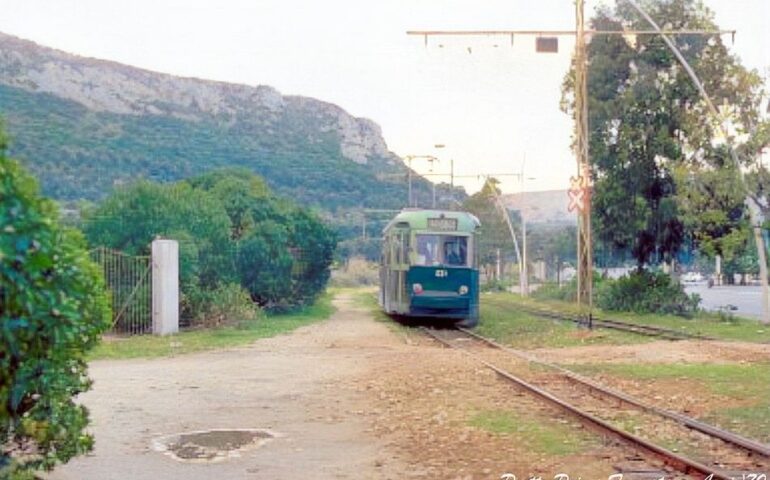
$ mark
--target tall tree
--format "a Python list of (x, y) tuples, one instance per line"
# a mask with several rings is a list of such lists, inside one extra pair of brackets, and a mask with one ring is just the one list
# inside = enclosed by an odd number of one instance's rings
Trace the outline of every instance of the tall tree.
[[(714, 247), (723, 235), (745, 235), (744, 189), (734, 187), (716, 202), (707, 192), (721, 182), (737, 185), (737, 170), (730, 166), (716, 122), (709, 118), (707, 106), (684, 69), (659, 35), (642, 35), (637, 37), (599, 36), (593, 38), (588, 49), (589, 69), (589, 149), (594, 176), (594, 224), (598, 239), (616, 249), (631, 251), (640, 270), (649, 263), (672, 260), (689, 232), (697, 243), (702, 241)], [(701, 80), (715, 103), (722, 106), (723, 113), (737, 135), (757, 128), (759, 124), (758, 106), (761, 95), (761, 81), (756, 73), (747, 71), (727, 50), (718, 36), (678, 35), (673, 40)], [(698, 0), (665, 0), (644, 2), (644, 8), (665, 29), (715, 29), (713, 14)], [(607, 7), (600, 8), (592, 20), (592, 28), (599, 30), (649, 29), (649, 25), (627, 2), (619, 1), (614, 9)], [(572, 74), (564, 81), (564, 110), (571, 109)], [(705, 218), (700, 215), (704, 209), (722, 213)]]

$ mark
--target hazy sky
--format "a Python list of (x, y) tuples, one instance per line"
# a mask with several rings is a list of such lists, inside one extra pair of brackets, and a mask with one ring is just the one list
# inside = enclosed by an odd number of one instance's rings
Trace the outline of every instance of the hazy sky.
[[(559, 110), (560, 86), (569, 64), (573, 41), (563, 36), (558, 54), (536, 54), (532, 37), (516, 37), (512, 47), (508, 38), (431, 39), (426, 49), (422, 38), (406, 37), (406, 29), (574, 29), (574, 6), (572, 0), (390, 0), (377, 2), (357, 0), (134, 0), (127, 2), (96, 0), (0, 0), (0, 30), (58, 49), (173, 74), (257, 85), (271, 85), (285, 94), (305, 95), (336, 103), (354, 115), (370, 118), (380, 124), (390, 149), (400, 155), (436, 154), (441, 160), (433, 172), (449, 172), (449, 158), (454, 159), (456, 174), (518, 172), (526, 157), (527, 191), (567, 187), (576, 163), (570, 151), (571, 119)], [(766, 78), (770, 67), (770, 0), (705, 0), (722, 28), (739, 30), (734, 43), (726, 36), (725, 40), (748, 67), (757, 69)], [(519, 190), (519, 184), (511, 178), (503, 184), (507, 193)], [(428, 163), (415, 161), (414, 168), (428, 173)], [(587, 17), (599, 2), (586, 0)], [(479, 187), (473, 180), (463, 180), (471, 192)], [(440, 143), (447, 146), (439, 151), (433, 146)]]

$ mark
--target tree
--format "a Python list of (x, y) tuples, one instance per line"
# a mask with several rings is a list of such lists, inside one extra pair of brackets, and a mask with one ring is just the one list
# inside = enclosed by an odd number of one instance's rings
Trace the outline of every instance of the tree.
[(185, 182), (163, 185), (147, 181), (140, 181), (130, 186), (118, 189), (92, 212), (86, 220), (84, 230), (92, 246), (107, 246), (131, 254), (149, 254), (150, 244), (157, 236), (176, 239), (180, 242), (180, 279), (183, 290), (196, 286), (211, 288), (228, 280), (233, 280), (230, 243), (231, 221), (224, 206), (218, 198)]
[(212, 310), (206, 305), (218, 297), (207, 293), (222, 288), (223, 298), (239, 286), (247, 291), (254, 303), (273, 308), (294, 307), (312, 302), (326, 285), (337, 238), (316, 214), (289, 201), (275, 197), (261, 178), (242, 169), (225, 169), (175, 183), (164, 185), (146, 181), (118, 190), (89, 215), (84, 229), (93, 245), (104, 245), (131, 253), (146, 253), (150, 242), (158, 235), (178, 240), (180, 244), (180, 273), (185, 315), (195, 318), (200, 317), (193, 309)]
[(336, 244), (336, 236), (320, 219), (317, 215), (288, 201), (274, 197), (261, 179), (245, 171), (224, 170), (215, 172), (191, 179), (188, 184), (211, 193), (221, 202), (230, 218), (235, 263), (241, 284), (260, 305), (279, 307), (302, 305), (313, 301), (326, 285), (329, 277), (329, 269)]
[[(734, 202), (742, 194), (740, 189), (716, 204), (702, 194), (704, 187), (713, 184), (715, 171), (723, 179), (735, 184), (736, 169), (730, 171), (715, 123), (709, 119), (708, 109), (689, 77), (660, 37), (656, 35), (644, 35), (631, 39), (615, 36), (598, 36), (592, 39), (588, 50), (589, 66), (589, 149), (594, 177), (594, 226), (599, 241), (618, 249), (631, 250), (640, 270), (647, 264), (672, 260), (689, 233), (698, 242), (713, 242), (722, 234), (742, 229), (746, 213), (741, 203)], [(715, 103), (721, 105), (735, 132), (754, 131), (759, 124), (758, 107), (761, 96), (761, 81), (756, 73), (747, 71), (728, 53), (718, 36), (676, 35), (675, 43), (696, 72)], [(712, 13), (697, 0), (668, 0), (647, 4), (646, 8), (653, 18), (664, 19), (663, 29), (716, 29)], [(648, 25), (627, 2), (618, 2), (614, 9), (603, 7), (592, 20), (592, 27), (599, 30), (648, 29)], [(727, 211), (722, 217), (713, 216), (705, 224), (698, 219), (702, 209)], [(569, 111), (573, 81), (569, 74), (564, 85), (564, 105)], [(691, 200), (684, 208), (681, 201), (685, 197)], [(686, 176), (676, 170), (681, 167), (685, 169)]]
[(88, 423), (88, 413), (84, 406), (73, 403), (73, 397), (91, 387), (86, 370), (85, 353), (96, 344), (102, 332), (109, 327), (110, 313), (98, 267), (89, 260), (83, 237), (76, 231), (58, 224), (54, 203), (39, 196), (36, 182), (5, 154), (6, 140), (0, 135), (0, 278), (0, 417), (0, 478), (31, 478), (31, 470), (50, 469), (58, 462), (65, 462), (92, 449), (93, 439), (84, 430)]

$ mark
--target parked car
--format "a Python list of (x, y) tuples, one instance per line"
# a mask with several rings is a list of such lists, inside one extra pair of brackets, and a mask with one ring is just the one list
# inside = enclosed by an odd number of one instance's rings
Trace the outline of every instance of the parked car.
[(705, 280), (704, 276), (698, 272), (688, 272), (682, 275), (681, 279), (683, 283), (700, 283)]

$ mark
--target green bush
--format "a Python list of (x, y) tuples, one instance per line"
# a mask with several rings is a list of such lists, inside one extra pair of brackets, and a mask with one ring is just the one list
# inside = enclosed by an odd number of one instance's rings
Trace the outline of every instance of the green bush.
[(211, 327), (226, 326), (232, 325), (237, 326), (247, 324), (264, 318), (264, 313), (252, 300), (248, 292), (236, 283), (228, 283), (212, 290), (206, 289), (194, 288), (183, 294), (181, 300), (182, 316), (189, 318), (193, 326)]
[(669, 275), (661, 272), (637, 271), (616, 280), (605, 281), (603, 285), (596, 290), (595, 298), (599, 307), (605, 310), (622, 311), (629, 311), (639, 313), (671, 314), (688, 317), (697, 312), (700, 301), (700, 297), (696, 295), (688, 295), (680, 283), (672, 280)]
[(53, 203), (39, 197), (36, 182), (13, 161), (5, 157), (4, 140), (0, 139), (0, 373), (0, 478), (31, 478), (33, 470), (50, 469), (58, 462), (64, 462), (91, 449), (93, 440), (84, 430), (88, 423), (87, 409), (73, 402), (73, 397), (89, 388), (90, 382), (86, 374), (85, 352), (96, 344), (102, 332), (109, 327), (110, 314), (99, 269), (89, 260), (83, 237), (73, 230), (60, 226), (56, 221), (57, 213)]
[(85, 222), (86, 235), (93, 246), (106, 246), (133, 254), (147, 254), (150, 242), (157, 236), (179, 240), (181, 290), (187, 301), (182, 314), (196, 322), (208, 323), (212, 310), (220, 307), (203, 303), (207, 299), (214, 301), (221, 297), (210, 293), (234, 283), (244, 288), (256, 303), (265, 308), (286, 310), (312, 303), (326, 286), (337, 236), (314, 213), (291, 202), (272, 195), (262, 179), (244, 170), (221, 170), (173, 184), (161, 184), (145, 181), (117, 190), (88, 215)]

